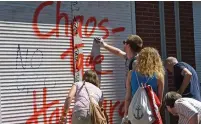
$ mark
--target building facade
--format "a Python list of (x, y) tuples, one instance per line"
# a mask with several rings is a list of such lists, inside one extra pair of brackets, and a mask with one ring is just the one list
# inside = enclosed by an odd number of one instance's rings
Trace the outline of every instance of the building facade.
[[(123, 45), (122, 41), (130, 34), (137, 34), (142, 37), (145, 46), (151, 46), (158, 49), (163, 59), (169, 56), (174, 56), (181, 60), (190, 64), (197, 69), (200, 78), (201, 77), (200, 50), (200, 40), (199, 28), (201, 28), (201, 23), (199, 23), (201, 2), (185, 2), (138, 2), (130, 1), (124, 2), (97, 2), (68, 1), (56, 2), (49, 1), (43, 2), (19, 2), (0, 2), (0, 102), (1, 100), (0, 113), (0, 124), (20, 124), (24, 123), (45, 124), (53, 124), (57, 122), (61, 114), (64, 101), (69, 89), (75, 81), (81, 81), (84, 70), (92, 69), (97, 72), (101, 81), (101, 88), (105, 95), (104, 106), (109, 116), (110, 124), (116, 124), (120, 123), (124, 113), (125, 81), (125, 61), (111, 54), (104, 49), (93, 43), (93, 38), (97, 36), (102, 36), (108, 44), (110, 44), (123, 50)], [(166, 84), (166, 91), (175, 89), (169, 74)], [(163, 111), (163, 117), (166, 123), (171, 123), (167, 120), (169, 115)], [(68, 113), (68, 123), (71, 123), (72, 108)]]

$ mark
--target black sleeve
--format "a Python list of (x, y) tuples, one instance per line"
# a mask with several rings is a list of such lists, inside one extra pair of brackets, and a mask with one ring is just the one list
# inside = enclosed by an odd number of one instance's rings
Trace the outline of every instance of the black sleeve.
[(129, 71), (133, 69), (133, 63), (135, 62), (135, 58), (134, 58), (130, 61), (129, 66)]

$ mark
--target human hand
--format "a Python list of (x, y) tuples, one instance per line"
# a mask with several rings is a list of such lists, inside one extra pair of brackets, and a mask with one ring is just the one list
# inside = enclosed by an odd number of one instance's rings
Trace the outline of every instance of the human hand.
[(122, 119), (122, 120), (121, 124), (129, 124), (128, 116), (124, 116)]
[(100, 46), (104, 46), (105, 44), (104, 40), (100, 37), (95, 37), (94, 40), (94, 42), (100, 45)]
[(66, 124), (67, 118), (68, 117), (62, 116), (61, 115), (59, 122), (59, 124)]

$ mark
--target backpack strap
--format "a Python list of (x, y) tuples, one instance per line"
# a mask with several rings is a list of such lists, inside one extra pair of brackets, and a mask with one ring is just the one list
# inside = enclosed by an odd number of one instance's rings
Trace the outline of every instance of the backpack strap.
[(84, 82), (85, 88), (89, 97), (90, 104), (91, 102), (92, 104), (92, 99), (90, 94), (89, 93), (88, 88), (86, 86), (85, 79)]
[[(141, 82), (141, 86), (138, 79), (138, 76), (135, 70), (136, 77), (139, 87), (143, 87), (143, 85)], [(149, 77), (145, 83), (146, 85), (148, 83), (149, 79), (152, 79)], [(152, 76), (152, 78), (153, 78), (153, 77)]]
[[(83, 85), (85, 85), (85, 88), (89, 97), (90, 102), (92, 105), (93, 101), (92, 103), (92, 97), (89, 93), (89, 91), (87, 87), (86, 86), (85, 80)], [(103, 91), (102, 93), (102, 98), (103, 96)], [(97, 103), (99, 103), (98, 100)]]

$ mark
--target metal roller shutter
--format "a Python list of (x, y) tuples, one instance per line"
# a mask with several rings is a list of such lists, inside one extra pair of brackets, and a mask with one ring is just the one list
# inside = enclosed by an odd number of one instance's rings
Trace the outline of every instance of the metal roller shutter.
[[(55, 123), (55, 119), (58, 119), (65, 97), (67, 93), (67, 89), (71, 87), (74, 80), (73, 74), (70, 69), (71, 69), (70, 59), (61, 59), (61, 54), (66, 51), (66, 49), (70, 47), (70, 39), (72, 39), (70, 31), (70, 26), (68, 26), (68, 36), (66, 35), (64, 23), (64, 19), (61, 19), (59, 27), (59, 37), (56, 37), (56, 33), (54, 33), (49, 37), (45, 35), (39, 35), (42, 34), (46, 34), (56, 27), (56, 14), (59, 3), (57, 2), (0, 2), (0, 72), (1, 94), (1, 124), (19, 124), (32, 122), (33, 123)], [(71, 13), (71, 2), (62, 2), (60, 8), (60, 13), (64, 12), (64, 13), (68, 14), (70, 21)], [(37, 12), (38, 14), (37, 24), (40, 32), (36, 31), (33, 23), (37, 16)]]
[(199, 80), (201, 80), (201, 21), (200, 23), (201, 17), (201, 2), (193, 2), (193, 12), (194, 28), (194, 32), (195, 52), (196, 66), (196, 70), (199, 77)]
[[(93, 38), (97, 36), (104, 36), (106, 42), (118, 48), (123, 49), (122, 41), (130, 34), (135, 33), (135, 11), (134, 2), (83, 2), (55, 2), (49, 1), (47, 2), (0, 2), (0, 93), (1, 91), (0, 99), (1, 103), (0, 110), (0, 123), (5, 124), (21, 124), (26, 123), (45, 124), (56, 123), (62, 111), (62, 107), (68, 90), (74, 81), (81, 80), (83, 71), (94, 67), (98, 73), (101, 81), (101, 89), (103, 90), (105, 99), (104, 106), (106, 108), (110, 118), (110, 124), (119, 124), (124, 111), (123, 104), (125, 93), (125, 61), (113, 55), (104, 49), (93, 43)], [(77, 35), (72, 35), (72, 29), (70, 25), (74, 16), (77, 23), (74, 24), (73, 29), (77, 29)], [(82, 28), (79, 28), (79, 21), (82, 22)], [(72, 109), (68, 114), (70, 119)], [(73, 68), (75, 68), (75, 76), (73, 73)], [(75, 63), (78, 59), (80, 63)], [(67, 123), (71, 123), (69, 118)], [(77, 65), (77, 70), (75, 65)]]
[[(124, 110), (123, 106), (123, 102), (125, 95), (125, 82), (124, 84), (125, 76), (125, 61), (118, 57), (113, 55), (107, 51), (103, 48), (101, 48), (93, 42), (93, 38), (99, 36), (104, 37), (107, 43), (119, 48), (123, 49), (122, 41), (129, 35), (127, 34), (132, 34), (133, 29), (132, 28), (132, 14), (131, 7), (133, 3), (131, 2), (102, 2), (104, 1), (98, 2), (99, 1), (93, 2), (80, 2), (80, 1), (76, 3), (77, 11), (72, 12), (75, 17), (79, 16), (76, 21), (77, 21), (77, 34), (74, 38), (74, 43), (82, 45), (84, 47), (79, 47), (79, 49), (76, 49), (77, 53), (82, 53), (84, 56), (84, 60), (78, 59), (83, 62), (83, 66), (84, 70), (85, 70), (95, 67), (95, 69), (98, 74), (101, 81), (101, 88), (103, 91), (105, 100), (104, 105), (110, 118), (110, 124), (115, 124), (120, 123), (121, 117)], [(82, 30), (80, 33), (80, 25), (82, 22)], [(79, 80), (79, 75), (76, 80)], [(74, 58), (79, 58), (78, 56)], [(82, 72), (80, 70), (79, 74)]]

